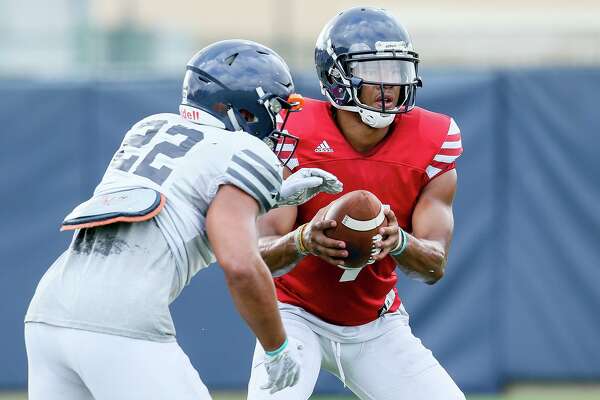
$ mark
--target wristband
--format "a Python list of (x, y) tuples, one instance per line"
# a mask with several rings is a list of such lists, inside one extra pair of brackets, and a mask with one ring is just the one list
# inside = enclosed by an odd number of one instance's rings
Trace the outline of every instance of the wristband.
[(405, 231), (401, 228), (399, 228), (400, 233), (399, 231), (401, 237), (394, 249), (391, 250), (389, 254), (393, 256), (398, 256), (402, 254), (405, 250), (407, 248), (408, 242), (408, 237)]
[(310, 253), (306, 248), (303, 241), (303, 232), (306, 225), (307, 224), (304, 224), (300, 226), (294, 231), (294, 242), (296, 249), (296, 250), (299, 254), (304, 256), (309, 254)]
[(282, 345), (278, 348), (276, 350), (270, 351), (265, 351), (265, 354), (270, 357), (274, 357), (284, 351), (288, 344), (288, 339), (286, 338)]

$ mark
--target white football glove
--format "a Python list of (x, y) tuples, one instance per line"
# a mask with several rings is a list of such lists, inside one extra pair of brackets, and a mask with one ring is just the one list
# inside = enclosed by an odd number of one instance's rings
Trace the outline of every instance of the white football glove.
[(294, 386), (298, 382), (300, 375), (300, 364), (299, 355), (296, 350), (301, 350), (303, 346), (299, 345), (294, 349), (286, 341), (284, 349), (280, 351), (275, 355), (270, 355), (265, 352), (265, 358), (264, 365), (267, 371), (268, 377), (268, 382), (260, 388), (266, 390), (269, 390), (270, 395), (286, 388)]
[(343, 189), (343, 184), (332, 174), (317, 168), (302, 168), (283, 181), (280, 192), (280, 197), (277, 202), (277, 206), (294, 206), (302, 204), (306, 202), (321, 192), (333, 194), (340, 193)]

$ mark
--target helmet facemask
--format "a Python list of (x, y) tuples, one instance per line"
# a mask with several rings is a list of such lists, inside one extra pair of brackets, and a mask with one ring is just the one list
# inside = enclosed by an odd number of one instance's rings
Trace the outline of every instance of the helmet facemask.
[[(418, 76), (418, 54), (414, 52), (403, 42), (377, 42), (382, 44), (377, 50), (351, 51), (337, 55), (330, 47), (328, 53), (334, 59), (328, 74), (332, 84), (326, 91), (323, 86), (323, 91), (333, 105), (337, 108), (358, 113), (365, 124), (375, 128), (380, 128), (388, 126), (392, 123), (396, 114), (408, 112), (414, 108), (416, 95), (416, 88), (422, 86), (421, 80)], [(367, 87), (375, 88), (377, 92), (375, 103), (368, 104), (361, 100), (361, 90)], [(398, 101), (392, 101), (397, 95)], [(355, 47), (364, 47), (359, 44)]]
[[(349, 78), (350, 83), (351, 97), (356, 106), (372, 111), (388, 114), (396, 114), (410, 111), (414, 106), (414, 100), (411, 104), (410, 99), (414, 99), (414, 88), (419, 84), (416, 72), (416, 65), (413, 61), (405, 59), (377, 57), (363, 57), (351, 56), (345, 63), (345, 72)], [(376, 105), (364, 103), (361, 99), (361, 91), (368, 87), (377, 90)], [(392, 99), (397, 96), (397, 101)]]
[[(274, 152), (285, 168), (293, 157), (299, 141), (298, 137), (291, 134), (285, 130), (285, 126), (292, 112), (300, 112), (305, 102), (300, 94), (292, 94), (286, 99), (270, 94), (265, 94), (261, 87), (256, 89), (259, 96), (259, 103), (265, 107), (273, 125), (273, 130), (263, 140)], [(285, 114), (282, 120), (281, 114)]]

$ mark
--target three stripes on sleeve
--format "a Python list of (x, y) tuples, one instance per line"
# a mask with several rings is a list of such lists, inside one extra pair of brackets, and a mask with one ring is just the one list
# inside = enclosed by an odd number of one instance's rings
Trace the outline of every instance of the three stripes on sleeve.
[[(248, 149), (246, 149), (234, 154), (225, 173), (228, 181), (253, 197), (257, 200), (261, 207), (261, 212), (267, 212), (274, 206), (277, 200), (282, 181), (282, 173), (256, 152)], [(271, 157), (275, 158), (274, 153)]]
[(451, 119), (447, 135), (444, 140), (440, 149), (426, 169), (427, 174), (429, 179), (432, 179), (440, 173), (454, 168), (454, 162), (463, 152), (461, 137), (459, 128), (453, 119)]

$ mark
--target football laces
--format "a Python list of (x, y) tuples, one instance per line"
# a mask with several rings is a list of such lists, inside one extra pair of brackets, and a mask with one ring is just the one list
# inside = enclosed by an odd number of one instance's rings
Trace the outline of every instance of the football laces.
[(367, 264), (373, 264), (375, 261), (373, 257), (381, 253), (382, 249), (377, 247), (375, 247), (375, 244), (383, 239), (382, 234), (378, 234), (372, 237), (372, 239), (373, 245), (372, 243), (371, 252), (371, 257), (370, 255), (368, 262), (367, 260)]

